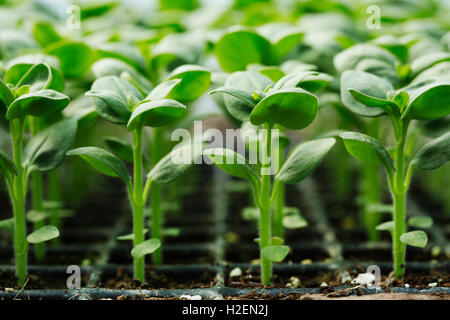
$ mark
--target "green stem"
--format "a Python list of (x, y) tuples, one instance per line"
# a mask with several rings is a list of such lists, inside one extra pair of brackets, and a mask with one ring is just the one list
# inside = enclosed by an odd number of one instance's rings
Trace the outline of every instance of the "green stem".
[[(361, 212), (363, 224), (365, 226), (367, 235), (370, 241), (379, 241), (379, 233), (375, 228), (379, 223), (381, 218), (381, 214), (370, 209), (370, 206), (377, 203), (380, 203), (381, 193), (381, 183), (378, 164), (363, 164), (361, 168), (361, 200), (362, 198)], [(379, 138), (380, 122), (378, 118), (373, 118), (367, 123), (366, 130), (369, 135), (377, 139)]]
[(271, 239), (271, 203), (270, 198), (271, 194), (271, 176), (269, 170), (270, 170), (271, 144), (271, 127), (267, 125), (265, 126), (266, 132), (266, 141), (264, 145), (261, 170), (262, 170), (261, 182), (260, 197), (259, 201), (260, 217), (259, 221), (260, 243), (261, 276), (262, 283), (265, 285), (270, 285), (272, 274), (272, 261), (262, 256), (262, 250), (270, 245)]
[[(60, 183), (60, 173), (58, 169), (57, 169), (50, 172), (48, 176), (48, 192), (49, 190), (48, 196), (50, 201), (55, 202), (61, 202)], [(59, 229), (61, 225), (60, 209), (54, 209), (51, 213), (50, 221), (51, 225), (53, 225)], [(59, 238), (53, 240), (57, 243)]]
[(23, 118), (12, 120), (11, 125), (11, 135), (13, 143), (13, 159), (18, 171), (18, 175), (13, 177), (13, 188), (10, 192), (13, 197), (12, 201), (13, 205), (14, 223), (14, 246), (16, 270), (16, 275), (18, 279), (18, 285), (20, 286), (24, 285), (27, 274), (27, 260), (28, 244), (26, 238), (27, 233), (26, 229), (25, 210), (26, 192), (24, 175), (26, 175), (22, 167), (22, 148), (23, 144), (24, 122)]
[[(43, 207), (43, 184), (42, 173), (38, 172), (33, 172), (32, 177), (32, 191), (33, 209), (37, 211), (42, 212), (44, 208)], [(34, 245), (34, 251), (35, 257), (37, 261), (41, 262), (45, 260), (45, 244), (46, 243), (42, 242)], [(44, 219), (34, 223), (33, 228), (35, 231), (41, 228), (46, 224)]]
[[(33, 208), (35, 211), (42, 212), (43, 210), (43, 180), (42, 173), (38, 172), (33, 172), (32, 175), (32, 191), (31, 189), (32, 197)], [(45, 244), (46, 243), (42, 242), (34, 245), (34, 254), (37, 261), (41, 262), (45, 260)], [(29, 120), (31, 137), (37, 135), (40, 129), (40, 123), (39, 119), (34, 117), (30, 117)], [(45, 219), (38, 221), (33, 224), (33, 230), (37, 230), (41, 228), (45, 225)]]
[[(142, 128), (140, 127), (133, 132), (133, 152), (134, 174), (134, 180), (133, 178), (134, 186), (132, 199), (133, 215), (134, 247), (144, 242), (144, 210), (143, 187), (142, 141)], [(144, 256), (139, 258), (134, 258), (134, 278), (142, 282), (145, 282), (145, 260)]]
[[(164, 221), (163, 212), (161, 206), (161, 185), (157, 183), (153, 182), (151, 196), (151, 232), (152, 238), (158, 239), (162, 242), (162, 237), (163, 219)], [(162, 147), (164, 132), (162, 128), (154, 128), (153, 130), (154, 136), (153, 134), (152, 153), (152, 163), (154, 167), (162, 157)], [(161, 248), (152, 253), (152, 259), (154, 264), (162, 264), (162, 250)]]
[(397, 123), (396, 138), (395, 159), (396, 169), (392, 182), (393, 184), (392, 192), (394, 203), (394, 217), (393, 244), (394, 272), (395, 279), (403, 279), (405, 271), (405, 267), (406, 245), (402, 242), (400, 240), (401, 235), (406, 232), (406, 194), (407, 188), (405, 188), (405, 147), (407, 131), (407, 124), (402, 122)]
[(369, 241), (379, 241), (379, 232), (377, 232), (375, 228), (379, 224), (381, 217), (380, 213), (372, 211), (370, 207), (372, 205), (380, 202), (381, 184), (378, 164), (363, 164), (361, 170), (362, 178), (361, 185), (362, 207), (361, 205), (362, 220), (365, 227), (366, 231)]
[[(275, 201), (274, 214), (274, 224), (273, 235), (280, 238), (284, 238), (284, 229), (283, 222), (285, 203), (285, 186), (283, 182), (279, 182)], [(284, 162), (284, 155), (282, 147), (279, 145), (276, 151), (278, 154), (278, 168), (281, 168)]]

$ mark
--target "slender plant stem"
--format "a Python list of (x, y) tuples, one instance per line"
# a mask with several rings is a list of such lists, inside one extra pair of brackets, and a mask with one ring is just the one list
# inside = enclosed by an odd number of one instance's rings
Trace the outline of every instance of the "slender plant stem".
[(271, 152), (271, 127), (267, 125), (265, 126), (266, 132), (266, 140), (264, 144), (264, 149), (262, 152), (262, 164), (261, 168), (262, 172), (261, 181), (260, 199), (259, 201), (260, 217), (259, 221), (260, 243), (261, 276), (262, 283), (265, 285), (270, 285), (272, 274), (272, 261), (262, 256), (263, 249), (270, 246), (271, 238), (271, 203), (270, 199), (271, 193), (271, 176), (269, 171), (271, 166), (270, 162)]
[(11, 124), (11, 134), (13, 145), (13, 160), (17, 168), (18, 174), (13, 177), (12, 188), (14, 189), (9, 192), (13, 197), (12, 201), (13, 205), (14, 223), (14, 246), (16, 269), (16, 274), (19, 286), (24, 285), (27, 274), (27, 260), (28, 244), (26, 238), (27, 233), (26, 228), (25, 212), (26, 190), (26, 182), (24, 178), (24, 171), (22, 167), (22, 152), (24, 128), (24, 119), (22, 118), (12, 120)]
[[(44, 208), (43, 205), (43, 184), (42, 173), (38, 172), (33, 172), (32, 177), (32, 191), (33, 209), (39, 212), (42, 212)], [(42, 243), (38, 243), (34, 245), (34, 253), (37, 261), (45, 261), (45, 244), (43, 241)], [(45, 218), (34, 223), (33, 228), (35, 230), (42, 228), (45, 224)]]
[[(366, 230), (367, 236), (369, 240), (374, 242), (379, 240), (379, 233), (376, 229), (376, 226), (380, 223), (381, 215), (379, 212), (374, 212), (371, 208), (372, 204), (380, 203), (381, 193), (381, 182), (379, 168), (379, 164), (363, 164), (361, 168), (361, 177), (360, 188), (362, 204), (361, 207), (361, 219)], [(373, 118), (367, 124), (367, 131), (369, 135), (377, 139), (379, 136), (380, 123), (378, 118)]]
[[(132, 200), (133, 214), (134, 247), (144, 242), (144, 210), (143, 187), (143, 175), (142, 152), (142, 126), (133, 132), (133, 153), (134, 173), (134, 177), (133, 181), (134, 185)], [(142, 282), (145, 282), (145, 260), (144, 256), (139, 258), (134, 258), (134, 277)]]
[(380, 202), (381, 190), (381, 181), (379, 171), (379, 164), (363, 164), (361, 170), (361, 193), (362, 199), (361, 212), (363, 224), (364, 224), (369, 241), (379, 241), (379, 232), (374, 228), (379, 224), (381, 216), (379, 212), (374, 212), (371, 208), (372, 205)]
[[(284, 238), (284, 230), (283, 221), (285, 205), (285, 187), (284, 183), (280, 182), (278, 186), (277, 194), (276, 196), (274, 210), (274, 222), (273, 235), (280, 238)], [(281, 168), (284, 162), (284, 155), (283, 148), (279, 144), (276, 151), (278, 154), (278, 167)]]
[(400, 121), (397, 123), (396, 137), (395, 160), (396, 170), (394, 174), (392, 193), (394, 202), (394, 229), (392, 234), (393, 240), (394, 275), (396, 279), (403, 279), (405, 271), (405, 267), (406, 245), (402, 242), (400, 240), (401, 235), (406, 232), (406, 194), (407, 188), (405, 188), (405, 147), (407, 131), (407, 124)]
[[(31, 189), (32, 197), (33, 209), (38, 212), (42, 212), (44, 208), (43, 205), (43, 178), (42, 173), (36, 171), (32, 173), (32, 191)], [(34, 254), (37, 261), (41, 262), (45, 260), (45, 243), (41, 242), (34, 245)], [(39, 133), (40, 127), (39, 119), (34, 117), (29, 117), (30, 128), (30, 132), (33, 137)], [(37, 230), (41, 228), (45, 225), (45, 219), (37, 221), (33, 224), (33, 229)]]
[[(61, 203), (62, 199), (60, 191), (60, 173), (59, 169), (51, 171), (48, 175), (48, 197), (50, 201)], [(61, 219), (59, 206), (58, 208), (52, 209), (50, 219), (50, 224), (60, 229), (61, 225)], [(57, 244), (60, 242), (58, 237), (52, 240), (52, 244)]]
[[(162, 230), (164, 221), (163, 212), (161, 206), (161, 185), (157, 183), (153, 182), (151, 196), (151, 232), (152, 238), (158, 239), (162, 242)], [(162, 146), (163, 142), (164, 132), (162, 128), (153, 128), (153, 132), (152, 157), (152, 162), (155, 166), (162, 157)], [(162, 251), (161, 247), (152, 254), (152, 260), (154, 264), (162, 264)]]

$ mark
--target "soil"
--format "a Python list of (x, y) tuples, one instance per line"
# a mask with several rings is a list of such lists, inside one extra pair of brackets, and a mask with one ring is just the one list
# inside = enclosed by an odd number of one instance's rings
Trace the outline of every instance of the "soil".
[(127, 272), (125, 268), (123, 267), (118, 269), (117, 273), (110, 278), (104, 275), (102, 279), (99, 287), (111, 289), (181, 289), (204, 288), (215, 286), (216, 281), (215, 276), (205, 271), (198, 273), (167, 273), (158, 272), (152, 267), (147, 267), (146, 272), (146, 283), (142, 283), (138, 280), (132, 278), (131, 274)]
[[(28, 276), (28, 280), (22, 290), (43, 289), (67, 289), (67, 278), (68, 276), (65, 272), (61, 273), (57, 273), (53, 272), (44, 274), (40, 273), (30, 273)], [(14, 272), (0, 270), (0, 290), (6, 290), (10, 289), (21, 290), (22, 287), (17, 286), (17, 279)], [(82, 272), (81, 281), (81, 286), (86, 286), (87, 282), (89, 278), (89, 274)]]
[[(351, 281), (341, 282), (341, 274), (343, 270), (330, 272), (319, 272), (315, 274), (292, 274), (294, 273), (285, 274), (278, 272), (274, 273), (271, 286), (266, 286), (266, 288), (286, 288), (288, 284), (292, 282), (290, 277), (295, 277), (300, 280), (298, 288), (315, 288), (320, 287), (324, 282), (328, 285), (320, 290), (324, 292), (334, 291), (333, 287), (346, 285), (351, 286)], [(405, 287), (405, 283), (409, 285), (409, 288), (424, 289), (430, 288), (429, 283), (435, 283), (441, 287), (450, 287), (450, 273), (447, 271), (432, 270), (427, 274), (412, 272), (407, 272), (403, 281), (393, 280), (392, 275), (381, 275), (381, 287), (386, 290), (389, 290), (389, 287)], [(251, 269), (246, 269), (240, 277), (231, 278), (227, 277), (226, 282), (227, 286), (238, 288), (264, 288), (260, 282), (260, 276), (259, 272)], [(359, 273), (365, 273), (364, 268), (346, 269), (351, 278), (356, 278)]]

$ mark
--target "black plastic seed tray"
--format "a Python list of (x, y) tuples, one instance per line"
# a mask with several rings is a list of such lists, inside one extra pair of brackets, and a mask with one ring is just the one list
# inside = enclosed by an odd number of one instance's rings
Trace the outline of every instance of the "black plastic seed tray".
[[(213, 188), (197, 188), (198, 192), (185, 194), (180, 212), (167, 212), (167, 226), (181, 228), (179, 237), (167, 239), (163, 250), (164, 265), (153, 267), (148, 256), (148, 284), (136, 284), (136, 288), (122, 289), (133, 284), (130, 249), (131, 243), (118, 241), (117, 236), (129, 233), (131, 216), (124, 195), (119, 191), (113, 195), (111, 209), (99, 209), (95, 212), (83, 211), (66, 222), (59, 245), (49, 247), (47, 251), (49, 265), (36, 265), (30, 249), (30, 282), (34, 276), (46, 281), (48, 287), (25, 287), (19, 290), (1, 284), (0, 299), (35, 299), (68, 300), (133, 298), (140, 299), (179, 298), (184, 295), (198, 295), (205, 299), (222, 299), (228, 297), (254, 297), (254, 293), (274, 298), (297, 294), (309, 294), (342, 290), (354, 288), (349, 294), (371, 294), (389, 291), (395, 293), (450, 293), (450, 288), (442, 286), (416, 288), (394, 287), (374, 289), (342, 283), (332, 284), (328, 288), (322, 283), (350, 271), (363, 273), (370, 264), (379, 266), (383, 275), (387, 275), (392, 268), (390, 243), (386, 241), (374, 244), (364, 241), (364, 233), (358, 229), (345, 230), (330, 220), (332, 215), (321, 201), (317, 191), (317, 181), (309, 179), (289, 190), (289, 204), (299, 207), (310, 224), (309, 228), (286, 231), (287, 243), (292, 249), (285, 262), (274, 265), (274, 288), (262, 288), (258, 283), (258, 247), (253, 240), (257, 235), (257, 230), (251, 223), (242, 219), (240, 212), (248, 203), (249, 196), (243, 183), (233, 180), (213, 167), (202, 167), (200, 171), (202, 178), (213, 182)], [(445, 224), (439, 222), (440, 216), (434, 212), (435, 226), (430, 232), (430, 244), (423, 250), (408, 250), (407, 274), (427, 275), (435, 271), (450, 272), (448, 231)], [(2, 276), (14, 273), (11, 245), (3, 241), (0, 250), (0, 270)], [(70, 264), (80, 265), (82, 275), (80, 289), (66, 290), (67, 268)], [(426, 214), (421, 206), (411, 198), (410, 214)], [(288, 287), (285, 282), (292, 277), (297, 277), (303, 285), (297, 288)], [(239, 267), (243, 273), (241, 277), (230, 277), (230, 271)], [(432, 256), (431, 250), (434, 246), (442, 249), (439, 257)], [(97, 197), (94, 207), (102, 208), (102, 197)], [(97, 228), (97, 221), (102, 221)]]

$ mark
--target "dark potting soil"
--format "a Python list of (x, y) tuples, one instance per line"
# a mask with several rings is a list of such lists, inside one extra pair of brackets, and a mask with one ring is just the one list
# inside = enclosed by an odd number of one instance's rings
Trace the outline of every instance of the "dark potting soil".
[(120, 267), (115, 275), (110, 275), (104, 274), (101, 280), (101, 283), (99, 287), (111, 289), (181, 289), (204, 288), (215, 286), (216, 281), (215, 276), (206, 271), (199, 273), (195, 273), (191, 274), (187, 273), (167, 273), (157, 272), (154, 267), (149, 266), (146, 270), (146, 282), (142, 284), (139, 280), (133, 279), (132, 275), (124, 268)]
[[(50, 273), (32, 273), (28, 274), (28, 279), (23, 289), (24, 290), (41, 289), (39, 290), (48, 289), (67, 289), (67, 279), (68, 275), (64, 272), (59, 273), (54, 272)], [(14, 273), (15, 272), (0, 270), (0, 290), (6, 290), (10, 289), (19, 290), (23, 288), (17, 285), (17, 279)], [(89, 276), (88, 274), (82, 272), (81, 279), (81, 286), (86, 286)]]
[[(346, 285), (349, 286), (356, 286), (349, 281), (342, 282), (342, 271), (333, 271), (331, 272), (311, 272), (300, 274), (275, 272), (272, 279), (272, 285), (265, 287), (266, 288), (284, 288), (289, 287), (288, 283), (292, 283), (291, 277), (299, 279), (298, 288), (320, 288), (320, 292), (327, 293), (333, 291), (335, 287)], [(392, 274), (382, 274), (381, 279), (381, 286), (385, 291), (389, 291), (391, 287), (405, 287), (406, 283), (410, 288), (423, 289), (430, 288), (429, 284), (435, 283), (441, 287), (450, 287), (450, 273), (446, 271), (431, 270), (428, 274), (424, 274), (415, 272), (407, 272), (403, 281), (393, 280)], [(227, 286), (238, 288), (265, 288), (262, 285), (259, 271), (246, 268), (241, 276), (231, 278), (227, 275), (226, 282)], [(365, 273), (364, 269), (355, 268), (346, 270), (352, 279), (356, 278), (359, 273)], [(327, 286), (321, 287), (324, 282)]]

